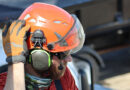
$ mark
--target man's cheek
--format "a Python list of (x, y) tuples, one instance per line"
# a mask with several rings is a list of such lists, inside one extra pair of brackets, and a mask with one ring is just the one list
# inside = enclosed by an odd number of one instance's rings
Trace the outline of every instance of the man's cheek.
[(55, 60), (52, 60), (52, 66), (57, 67), (59, 66), (59, 62)]

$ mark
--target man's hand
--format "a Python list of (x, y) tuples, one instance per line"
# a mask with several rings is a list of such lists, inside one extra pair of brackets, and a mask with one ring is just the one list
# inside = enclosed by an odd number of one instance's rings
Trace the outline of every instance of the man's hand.
[(21, 20), (17, 20), (13, 22), (12, 23), (8, 29), (8, 25), (6, 25), (5, 24), (4, 29), (2, 33), (3, 43), (4, 50), (7, 56), (6, 62), (7, 61), (8, 63), (12, 63), (25, 62), (25, 58), (26, 59), (24, 55), (25, 50), (27, 47), (25, 43), (25, 36), (26, 32), (30, 29), (30, 26), (28, 25), (25, 26), (25, 21)]
[(6, 61), (10, 64), (12, 65), (8, 65), (8, 73), (6, 83), (4, 90), (25, 90), (25, 83), (24, 68), (24, 64), (21, 62), (25, 62), (25, 58), (24, 53), (27, 48), (25, 41), (25, 37), (26, 33), (30, 28), (30, 26), (26, 25), (25, 27), (25, 21), (17, 20), (13, 22), (12, 21), (12, 25), (8, 24), (4, 26), (4, 29), (2, 33), (3, 43), (4, 50), (7, 56)]

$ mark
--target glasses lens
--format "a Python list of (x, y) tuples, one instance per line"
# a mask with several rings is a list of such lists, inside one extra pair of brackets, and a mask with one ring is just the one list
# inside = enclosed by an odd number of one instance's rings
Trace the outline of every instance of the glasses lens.
[(61, 60), (64, 60), (69, 54), (70, 56), (70, 51), (66, 51), (64, 52), (60, 52), (53, 54), (56, 56)]

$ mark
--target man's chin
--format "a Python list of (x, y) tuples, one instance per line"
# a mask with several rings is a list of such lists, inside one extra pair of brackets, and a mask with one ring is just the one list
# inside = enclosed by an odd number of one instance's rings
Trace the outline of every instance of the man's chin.
[(59, 79), (64, 75), (66, 68), (66, 64), (63, 65), (63, 69), (61, 70), (60, 71), (58, 67), (59, 65), (56, 66), (55, 64), (51, 66), (53, 67), (50, 68), (50, 74), (52, 79), (55, 80)]
[(61, 78), (64, 74), (64, 72), (59, 72), (61, 73), (55, 73), (51, 74), (51, 78), (54, 80), (57, 80)]

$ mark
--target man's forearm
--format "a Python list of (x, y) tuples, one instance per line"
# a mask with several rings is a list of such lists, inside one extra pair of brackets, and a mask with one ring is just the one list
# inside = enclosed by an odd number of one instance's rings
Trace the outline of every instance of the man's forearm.
[(13, 64), (8, 66), (8, 73), (6, 83), (4, 90), (25, 90), (25, 82), (24, 69), (24, 63), (20, 62), (21, 63)]

